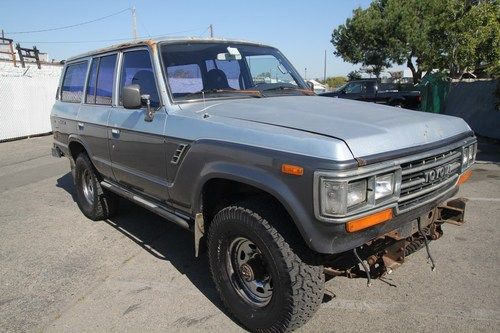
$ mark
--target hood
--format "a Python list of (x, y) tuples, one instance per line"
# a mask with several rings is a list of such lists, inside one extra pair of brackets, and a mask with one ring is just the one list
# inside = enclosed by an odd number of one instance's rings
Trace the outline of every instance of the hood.
[(397, 108), (369, 103), (341, 99), (312, 96), (285, 96), (279, 97), (256, 99), (242, 99), (212, 102), (205, 105), (197, 103), (183, 105), (181, 109), (203, 112), (215, 117), (223, 117), (255, 122), (309, 132), (339, 139), (346, 143), (355, 158), (363, 157), (432, 143), (471, 131), (469, 126), (460, 118)]

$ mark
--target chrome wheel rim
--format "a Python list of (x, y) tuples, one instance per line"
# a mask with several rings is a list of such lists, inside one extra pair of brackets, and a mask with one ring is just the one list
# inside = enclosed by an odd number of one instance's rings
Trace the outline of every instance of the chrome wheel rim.
[(270, 302), (273, 292), (273, 281), (267, 268), (267, 264), (261, 252), (255, 244), (249, 240), (243, 237), (239, 237), (232, 241), (228, 249), (227, 263), (230, 282), (232, 286), (239, 296), (246, 302), (257, 307), (264, 307)]
[(89, 170), (85, 169), (83, 172), (82, 177), (82, 188), (85, 200), (91, 205), (93, 204), (94, 200), (94, 187), (92, 179), (92, 176)]

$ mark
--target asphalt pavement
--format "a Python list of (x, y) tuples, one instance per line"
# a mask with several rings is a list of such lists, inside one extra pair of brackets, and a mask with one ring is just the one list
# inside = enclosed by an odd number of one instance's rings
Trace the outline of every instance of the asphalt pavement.
[[(51, 137), (47, 136), (4, 143), (0, 143), (0, 331), (96, 332), (107, 331), (213, 331), (236, 332), (242, 330), (224, 310), (209, 276), (206, 255), (195, 259), (192, 234), (127, 201), (122, 201), (120, 215), (107, 221), (92, 222), (81, 214), (74, 200), (75, 191), (67, 160), (50, 157)], [(377, 280), (368, 288), (364, 279), (333, 278), (326, 286), (333, 298), (325, 300), (317, 313), (301, 331), (306, 332), (369, 332), (413, 330), (427, 332), (498, 331), (500, 320), (500, 271), (499, 267), (500, 239), (500, 144), (482, 139), (478, 159), (471, 180), (460, 188), (459, 196), (469, 198), (466, 214), (467, 223), (460, 227), (445, 224), (443, 238), (429, 244), (438, 268), (432, 273), (423, 250), (408, 257), (406, 263), (383, 281)]]

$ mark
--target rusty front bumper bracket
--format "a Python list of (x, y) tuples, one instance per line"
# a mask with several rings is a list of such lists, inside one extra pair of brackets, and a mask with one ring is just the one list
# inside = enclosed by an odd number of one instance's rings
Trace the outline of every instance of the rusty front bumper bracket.
[(425, 247), (433, 271), (435, 267), (434, 262), (429, 250), (429, 242), (438, 239), (443, 235), (442, 224), (449, 223), (461, 226), (464, 222), (464, 216), (467, 199), (458, 198), (450, 200), (422, 215), (405, 226), (387, 233), (351, 251), (347, 251), (343, 253), (326, 257), (324, 263), (325, 273), (331, 276), (345, 276), (350, 278), (361, 277), (366, 277), (370, 283), (371, 279), (378, 278), (390, 273), (403, 264), (407, 256)]
[(464, 220), (465, 212), (465, 207), (468, 200), (464, 198), (453, 199), (448, 201), (444, 203), (444, 205), (438, 207), (438, 214), (437, 218), (436, 223), (448, 223), (456, 225), (461, 225), (465, 223), (465, 218)]

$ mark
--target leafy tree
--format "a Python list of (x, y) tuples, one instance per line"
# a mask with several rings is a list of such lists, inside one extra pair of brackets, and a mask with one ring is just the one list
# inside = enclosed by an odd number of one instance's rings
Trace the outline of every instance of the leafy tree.
[(426, 65), (441, 69), (448, 69), (451, 77), (458, 78), (468, 69), (472, 69), (483, 63), (488, 63), (490, 68), (499, 62), (500, 54), (500, 7), (497, 1), (488, 1), (472, 2), (453, 0), (444, 0), (448, 10), (444, 10), (439, 16), (442, 20), (436, 23), (429, 31), (429, 42), (435, 53), (434, 62)]
[[(345, 61), (372, 66), (388, 66), (392, 63), (405, 64), (412, 72), (414, 83), (419, 82), (423, 72), (435, 69), (448, 71), (451, 77), (459, 77), (468, 69), (487, 63), (489, 72), (497, 72), (500, 65), (500, 7), (497, 0), (374, 0), (368, 8), (354, 10), (352, 18), (347, 19), (345, 23), (334, 30), (331, 41), (336, 48), (335, 54), (341, 56)], [(366, 37), (358, 36), (362, 31)], [(364, 28), (359, 27), (363, 23)]]
[(390, 66), (388, 43), (387, 39), (386, 26), (381, 8), (383, 2), (375, 1), (366, 9), (359, 8), (354, 10), (352, 18), (348, 18), (345, 23), (334, 30), (332, 34), (331, 42), (335, 48), (334, 54), (341, 57), (346, 61), (352, 63), (359, 63), (367, 67), (372, 67), (374, 74), (378, 77), (383, 68)]
[(353, 71), (349, 72), (347, 76), (349, 81), (358, 80), (360, 80), (362, 77), (359, 71)]
[(447, 70), (451, 77), (460, 77), (467, 68), (474, 68), (482, 62), (487, 62), (493, 65), (500, 56), (500, 9), (496, 1), (435, 0), (407, 0), (402, 2), (397, 0), (387, 0), (385, 11), (388, 25), (392, 27), (393, 35), (390, 46), (391, 60), (399, 64), (406, 63), (412, 72), (415, 84), (420, 80), (422, 71), (429, 71), (433, 69)]
[(328, 85), (329, 87), (334, 88), (338, 87), (346, 83), (347, 82), (347, 78), (343, 76), (335, 76), (333, 77), (328, 77), (323, 83)]

